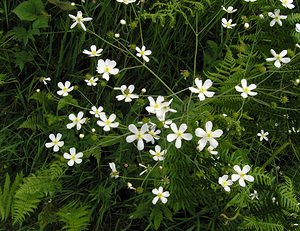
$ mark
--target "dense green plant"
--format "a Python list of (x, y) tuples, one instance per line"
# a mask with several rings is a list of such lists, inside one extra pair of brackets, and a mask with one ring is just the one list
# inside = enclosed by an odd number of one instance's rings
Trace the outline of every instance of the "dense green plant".
[[(300, 175), (299, 171), (300, 83), (299, 47), (294, 45), (300, 42), (300, 33), (295, 30), (295, 24), (300, 23), (299, 6), (297, 2), (294, 9), (285, 8), (280, 1), (259, 0), (254, 2), (232, 0), (223, 4), (226, 9), (230, 5), (239, 10), (232, 15), (222, 10), (220, 1), (212, 0), (139, 1), (128, 5), (112, 0), (95, 1), (89, 0), (73, 3), (61, 0), (35, 0), (17, 1), (3, 0), (0, 4), (0, 22), (3, 29), (0, 35), (0, 89), (1, 118), (0, 140), (0, 230), (235, 230), (298, 230)], [(226, 184), (219, 184), (221, 176), (236, 174), (236, 167), (248, 166), (251, 171), (242, 174), (253, 176), (254, 182), (246, 182), (246, 187), (241, 187), (242, 183), (237, 181), (231, 187), (230, 192), (226, 192)], [(222, 130), (222, 135), (214, 135), (218, 142), (212, 149), (199, 145), (196, 130), (202, 128), (206, 133), (209, 120), (213, 125), (213, 131)], [(146, 124), (148, 129), (160, 130), (160, 134), (151, 136), (153, 140), (142, 145), (128, 138), (132, 133), (129, 126), (135, 126), (139, 129)], [(215, 92), (214, 96), (201, 99), (189, 89), (195, 85), (195, 78), (203, 80), (211, 80), (213, 84), (209, 90)], [(170, 119), (178, 127), (184, 123), (193, 140), (182, 139), (182, 144), (171, 142), (169, 136), (175, 132), (165, 122)], [(116, 125), (107, 132), (100, 123), (102, 119), (91, 114), (92, 106), (101, 106), (106, 115), (116, 114)], [(120, 71), (115, 75), (111, 73), (109, 82), (99, 70), (99, 59), (115, 60)], [(175, 109), (160, 116), (147, 109), (151, 96), (156, 100), (159, 96), (164, 96), (165, 110)], [(270, 48), (278, 54), (285, 49), (291, 61), (278, 68), (265, 60), (271, 56)], [(116, 99), (120, 94), (120, 86), (133, 84), (138, 98), (128, 102)], [(236, 88), (245, 79), (256, 86), (257, 95), (243, 98)], [(269, 15), (277, 9), (288, 18), (282, 20), (283, 26), (269, 27), (272, 19)], [(70, 29), (73, 22), (69, 15), (77, 15), (80, 10), (84, 18), (93, 17), (84, 23), (86, 31), (79, 24)], [(79, 129), (68, 127), (78, 112), (84, 112), (85, 121)], [(99, 57), (89, 57), (81, 52), (93, 45), (103, 49)], [(62, 134), (60, 150), (54, 150), (49, 135)], [(137, 49), (145, 45), (152, 52), (148, 59), (136, 56)], [(56, 91), (69, 80), (72, 87), (66, 97)], [(163, 194), (167, 201), (151, 202), (161, 188), (170, 195)], [(162, 147), (157, 158), (166, 150), (161, 161), (156, 161), (151, 154), (158, 144)], [(221, 25), (224, 18), (238, 24), (229, 29)], [(81, 151), (83, 156), (75, 158), (75, 163), (68, 157), (75, 150), (78, 155)], [(269, 132), (268, 141), (264, 139), (262, 130)], [(97, 77), (96, 86), (87, 86)], [(126, 24), (120, 24), (120, 19), (126, 19)], [(131, 92), (127, 89), (123, 96)]]

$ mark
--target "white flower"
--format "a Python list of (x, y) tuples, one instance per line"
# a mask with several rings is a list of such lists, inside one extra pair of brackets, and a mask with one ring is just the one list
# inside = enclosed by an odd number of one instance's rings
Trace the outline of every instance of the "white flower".
[(122, 19), (120, 21), (121, 26), (122, 25), (126, 25), (126, 20)]
[(242, 79), (241, 82), (242, 87), (238, 86), (239, 85), (235, 86), (236, 91), (241, 92), (241, 96), (244, 98), (246, 98), (249, 96), (247, 95), (253, 96), (257, 95), (257, 92), (252, 92), (252, 90), (256, 89), (257, 86), (254, 84), (250, 84), (252, 85), (247, 86), (247, 81), (246, 79)]
[(47, 81), (51, 81), (51, 78), (49, 77), (42, 77), (41, 76), (40, 81), (44, 83), (44, 85), (47, 85)]
[(95, 45), (93, 45), (90, 47), (91, 51), (85, 49), (83, 52), (85, 54), (89, 55), (89, 57), (93, 57), (100, 56), (102, 51), (104, 50), (102, 49), (98, 49), (98, 51)]
[(84, 114), (81, 110), (76, 117), (73, 113), (69, 115), (69, 119), (73, 122), (68, 124), (67, 123), (67, 128), (70, 129), (74, 127), (75, 125), (78, 131), (79, 130), (81, 129), (81, 124), (85, 123), (86, 119), (87, 118), (83, 118)]
[(239, 182), (240, 186), (244, 187), (246, 186), (245, 181), (253, 182), (254, 181), (254, 177), (250, 175), (246, 175), (250, 170), (250, 166), (248, 165), (244, 166), (242, 170), (241, 169), (238, 165), (236, 165), (232, 168), (239, 174), (232, 174), (231, 178), (234, 182), (238, 180), (239, 180)]
[(222, 18), (222, 26), (225, 28), (232, 29), (235, 25), (236, 27), (236, 24), (232, 24), (232, 19), (229, 19), (228, 22), (226, 18)]
[(208, 141), (211, 147), (212, 148), (216, 148), (218, 145), (218, 141), (215, 139), (213, 138), (219, 138), (223, 133), (224, 132), (220, 129), (218, 129), (214, 131), (212, 131), (213, 124), (211, 121), (207, 121), (209, 122), (206, 122), (205, 127), (206, 131), (205, 131), (201, 128), (197, 128), (195, 131), (196, 136), (203, 138), (198, 141), (198, 150), (201, 152), (206, 145)]
[(149, 150), (150, 154), (153, 155), (153, 159), (156, 161), (160, 161), (164, 160), (164, 154), (168, 151), (166, 150), (161, 151), (161, 147), (158, 145), (155, 146), (155, 151), (151, 150)]
[(74, 88), (69, 81), (66, 81), (64, 85), (61, 81), (60, 83), (59, 81), (58, 86), (61, 90), (58, 90), (57, 93), (58, 95), (63, 96), (67, 96), (69, 92), (71, 92)]
[(167, 140), (168, 142), (172, 142), (172, 141), (176, 140), (175, 143), (175, 147), (179, 149), (181, 147), (182, 143), (181, 139), (187, 140), (189, 140), (188, 141), (192, 139), (192, 134), (188, 133), (184, 133), (187, 129), (187, 125), (184, 123), (180, 125), (179, 129), (178, 129), (176, 124), (174, 123), (172, 123), (171, 126), (171, 128), (174, 133), (172, 134), (168, 134), (167, 136)]
[(87, 80), (86, 78), (85, 81), (86, 82), (88, 86), (96, 86), (97, 84), (98, 78), (91, 77), (91, 78)]
[(274, 26), (276, 22), (281, 26), (282, 26), (282, 22), (281, 19), (285, 19), (288, 17), (285, 15), (279, 15), (280, 13), (280, 9), (276, 9), (274, 12), (274, 13), (270, 12), (269, 11), (268, 16), (274, 19), (270, 22), (270, 26), (272, 27)]
[(258, 194), (256, 190), (254, 190), (254, 192), (249, 195), (250, 199), (252, 200), (257, 199), (258, 200), (259, 199)]
[(119, 88), (114, 88), (114, 90), (121, 90), (122, 94), (123, 95), (120, 95), (116, 96), (117, 100), (119, 101), (124, 100), (126, 102), (131, 102), (133, 98), (134, 99), (138, 98), (140, 97), (136, 94), (133, 94), (134, 89), (135, 89), (134, 85), (129, 85), (128, 87), (125, 85), (123, 85)]
[(112, 172), (110, 174), (112, 178), (118, 178), (119, 177), (119, 173), (116, 169), (115, 163), (114, 162), (110, 162), (112, 163), (109, 163), (109, 167), (111, 168)]
[(159, 134), (162, 132), (159, 130), (154, 130), (156, 129), (156, 125), (152, 126), (147, 127), (149, 128), (149, 129), (148, 133), (152, 136), (152, 140), (150, 141), (153, 145), (155, 142), (155, 140), (159, 140), (160, 139)]
[(144, 133), (148, 132), (148, 126), (147, 124), (143, 124), (143, 125), (139, 131), (136, 126), (134, 124), (130, 124), (128, 127), (129, 131), (130, 131), (135, 135), (130, 135), (126, 137), (126, 142), (130, 143), (135, 140), (139, 141), (137, 143), (137, 149), (139, 150), (143, 150), (144, 148), (144, 144), (143, 140), (147, 141), (145, 142), (149, 142), (153, 139), (151, 135), (150, 134), (146, 134)]
[(295, 28), (296, 32), (300, 33), (300, 23), (296, 23)]
[(198, 88), (190, 87), (189, 86), (189, 90), (194, 93), (198, 93), (198, 96), (200, 100), (201, 101), (205, 100), (205, 96), (208, 97), (214, 97), (212, 96), (216, 93), (210, 91), (206, 91), (212, 86), (213, 82), (209, 79), (205, 80), (204, 84), (202, 84), (202, 80), (200, 80), (197, 78), (195, 79), (195, 83), (197, 87)]
[(210, 145), (207, 149), (209, 153), (213, 155), (217, 155), (218, 153), (218, 151), (215, 151), (213, 147), (211, 146)]
[(268, 140), (267, 134), (268, 135), (270, 134), (268, 132), (264, 132), (264, 130), (261, 130), (261, 133), (259, 133), (256, 135), (260, 137), (260, 141), (266, 140), (267, 142)]
[(249, 23), (245, 23), (244, 26), (245, 29), (247, 29), (251, 26), (250, 25)]
[(136, 0), (117, 0), (117, 2), (123, 3), (127, 5), (127, 4), (136, 2)]
[(82, 161), (82, 159), (79, 159), (83, 157), (83, 153), (81, 152), (80, 152), (76, 154), (76, 149), (73, 147), (69, 149), (70, 153), (71, 154), (67, 153), (64, 153), (63, 157), (66, 159), (70, 159), (69, 160), (67, 164), (70, 166), (73, 166), (74, 164), (75, 163), (80, 164)]
[(57, 133), (57, 135), (51, 134), (49, 136), (49, 140), (50, 138), (51, 142), (45, 144), (46, 147), (49, 148), (53, 147), (53, 151), (56, 152), (58, 152), (60, 147), (62, 147), (64, 145), (64, 141), (60, 141), (60, 140), (62, 136), (62, 134), (61, 133)]
[(111, 114), (108, 119), (107, 116), (106, 117), (105, 113), (100, 113), (100, 115), (99, 115), (101, 120), (98, 120), (97, 123), (99, 126), (103, 127), (103, 130), (106, 131), (110, 131), (111, 128), (115, 128), (119, 126), (119, 122), (114, 122), (116, 118), (116, 115), (115, 114)]
[(230, 187), (233, 183), (232, 180), (229, 179), (228, 181), (228, 175), (224, 175), (221, 177), (219, 177), (218, 182), (224, 189), (224, 190), (228, 192), (230, 191)]
[(227, 9), (223, 6), (220, 7), (225, 11), (230, 14), (235, 12), (238, 10), (236, 9), (235, 9), (231, 6), (230, 5)]
[(154, 97), (149, 96), (148, 99), (150, 103), (150, 106), (147, 106), (146, 109), (149, 113), (157, 114), (156, 115), (159, 120), (165, 120), (165, 114), (170, 111), (171, 112), (178, 112), (175, 110), (170, 108), (169, 106), (171, 103), (173, 99), (167, 102), (162, 102), (164, 101), (164, 97), (159, 95), (156, 101), (152, 98)]
[(109, 74), (114, 75), (118, 74), (119, 70), (118, 68), (115, 68), (116, 64), (116, 62), (112, 60), (107, 59), (104, 61), (103, 59), (99, 59), (101, 60), (98, 60), (97, 71), (99, 74), (103, 74), (102, 78), (103, 78), (108, 81), (109, 81)]
[(288, 8), (289, 9), (293, 9), (295, 6), (291, 3), (293, 3), (293, 0), (280, 0), (280, 1), (284, 7)]
[(152, 203), (155, 205), (156, 204), (158, 200), (162, 200), (160, 201), (164, 204), (167, 203), (167, 197), (169, 197), (169, 195), (170, 195), (168, 191), (163, 192), (163, 187), (160, 186), (157, 190), (156, 188), (152, 190), (152, 193), (155, 195), (157, 195), (153, 198)]
[(99, 118), (101, 113), (105, 113), (101, 111), (103, 111), (103, 107), (101, 107), (101, 106), (97, 108), (98, 107), (92, 106), (91, 111), (89, 111), (90, 113), (91, 114), (95, 116), (97, 118)]
[(90, 21), (93, 19), (89, 17), (85, 18), (82, 17), (82, 13), (83, 12), (79, 11), (77, 12), (77, 16), (76, 16), (69, 14), (69, 16), (72, 20), (73, 18), (74, 23), (71, 25), (70, 29), (73, 29), (78, 23), (81, 26), (84, 31), (86, 31), (86, 28), (83, 22)]
[(146, 47), (143, 45), (141, 49), (138, 47), (135, 48), (138, 53), (136, 54), (138, 57), (142, 57), (146, 62), (149, 62), (149, 58), (147, 56), (151, 55), (152, 54), (151, 50), (146, 50)]
[(120, 36), (120, 34), (118, 33), (116, 33), (114, 34), (115, 38), (119, 38)]
[(271, 54), (275, 57), (267, 58), (266, 61), (269, 62), (275, 61), (274, 65), (278, 68), (281, 67), (281, 62), (287, 64), (285, 63), (289, 63), (291, 60), (291, 59), (287, 57), (288, 58), (285, 58), (283, 57), (287, 55), (287, 50), (284, 50), (279, 53), (281, 54), (277, 54), (273, 49), (270, 50)]

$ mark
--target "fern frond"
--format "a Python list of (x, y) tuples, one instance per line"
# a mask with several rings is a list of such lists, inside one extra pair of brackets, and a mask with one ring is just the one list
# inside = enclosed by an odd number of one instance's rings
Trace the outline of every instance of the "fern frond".
[(59, 216), (59, 220), (65, 223), (65, 225), (63, 228), (68, 230), (69, 231), (78, 231), (87, 230), (88, 225), (90, 220), (90, 210), (88, 206), (82, 206), (77, 202), (75, 201), (61, 208), (57, 214)]
[(245, 217), (243, 218), (244, 220), (242, 224), (243, 229), (249, 230), (254, 231), (252, 230), (261, 231), (284, 231), (284, 229), (283, 225), (279, 224), (276, 224), (274, 221), (270, 222), (266, 222), (259, 219), (255, 217), (249, 216), (250, 217)]
[(279, 201), (280, 205), (288, 211), (293, 212), (298, 212), (300, 211), (296, 195), (295, 195), (293, 182), (292, 181), (289, 177), (284, 177), (285, 179), (285, 183), (278, 186), (277, 188), (277, 192), (279, 196)]

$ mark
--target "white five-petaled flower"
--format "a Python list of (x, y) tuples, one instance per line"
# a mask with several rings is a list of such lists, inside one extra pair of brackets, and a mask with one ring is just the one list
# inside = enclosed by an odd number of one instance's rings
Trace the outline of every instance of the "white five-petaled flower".
[(78, 112), (77, 118), (73, 113), (69, 115), (69, 119), (73, 122), (68, 124), (67, 123), (67, 128), (70, 129), (74, 127), (75, 125), (77, 130), (80, 130), (82, 125), (80, 125), (86, 122), (86, 118), (83, 118), (84, 114), (81, 110), (80, 112)]
[(222, 26), (225, 28), (232, 29), (235, 25), (236, 27), (236, 24), (232, 24), (232, 19), (229, 19), (228, 22), (226, 18), (222, 18)]
[(250, 175), (246, 175), (250, 170), (250, 166), (248, 165), (244, 166), (242, 170), (241, 169), (238, 165), (236, 165), (232, 168), (239, 174), (232, 174), (231, 179), (231, 180), (235, 182), (235, 181), (239, 180), (239, 182), (240, 186), (244, 187), (246, 186), (245, 181), (253, 182), (254, 181), (254, 177)]
[(146, 107), (146, 110), (150, 113), (156, 114), (157, 118), (160, 120), (165, 120), (165, 114), (170, 111), (171, 112), (178, 112), (175, 110), (170, 108), (170, 106), (169, 106), (173, 100), (173, 99), (167, 102), (162, 102), (164, 101), (164, 97), (159, 95), (155, 102), (154, 98), (150, 96), (148, 98), (150, 104), (151, 105)]
[(47, 85), (47, 81), (51, 81), (51, 78), (49, 77), (42, 77), (41, 76), (40, 81), (44, 83), (44, 85)]
[(293, 9), (295, 7), (293, 3), (292, 5), (293, 1), (294, 0), (280, 0), (280, 1), (284, 7), (288, 8), (289, 9)]
[(218, 145), (218, 141), (214, 138), (219, 138), (223, 133), (224, 132), (220, 129), (218, 129), (214, 131), (212, 131), (213, 124), (211, 121), (207, 121), (209, 122), (206, 122), (205, 127), (206, 131), (205, 132), (202, 128), (198, 128), (195, 130), (195, 134), (196, 136), (201, 138), (198, 142), (198, 150), (201, 151), (202, 151), (205, 146), (207, 146), (206, 145), (208, 141), (211, 147), (212, 148), (216, 148)]
[(56, 152), (58, 152), (60, 147), (62, 147), (64, 145), (64, 141), (60, 141), (60, 140), (62, 136), (62, 134), (61, 133), (57, 133), (57, 135), (51, 134), (49, 135), (49, 139), (52, 141), (47, 143), (44, 145), (48, 148), (49, 148), (53, 147), (53, 151)]
[(134, 85), (130, 85), (127, 87), (126, 85), (122, 85), (120, 88), (116, 87), (115, 86), (114, 90), (121, 90), (122, 94), (123, 95), (120, 95), (116, 96), (116, 97), (118, 101), (124, 100), (126, 102), (131, 102), (133, 98), (134, 99), (138, 98), (140, 97), (136, 94), (133, 94), (134, 89), (135, 89)]
[(190, 87), (189, 86), (189, 90), (194, 93), (198, 93), (198, 96), (200, 100), (201, 101), (205, 100), (205, 96), (208, 97), (213, 97), (215, 93), (210, 91), (206, 91), (212, 86), (213, 82), (209, 79), (205, 80), (204, 84), (202, 84), (202, 80), (200, 80), (197, 78), (195, 79), (195, 83), (197, 87), (198, 88)]
[(152, 193), (155, 195), (157, 195), (153, 198), (152, 203), (155, 205), (159, 199), (160, 200), (162, 200), (160, 201), (164, 204), (167, 203), (167, 199), (168, 201), (167, 197), (171, 196), (170, 195), (168, 191), (163, 192), (163, 187), (160, 186), (158, 189), (156, 188), (152, 190)]
[(98, 49), (98, 51), (95, 45), (93, 45), (89, 48), (91, 49), (90, 51), (85, 49), (83, 52), (85, 54), (89, 55), (89, 57), (93, 57), (100, 56), (102, 51), (104, 50), (102, 49)]
[(249, 84), (251, 85), (247, 86), (247, 81), (246, 79), (242, 79), (241, 82), (242, 87), (238, 86), (240, 85), (235, 86), (236, 91), (241, 92), (241, 96), (244, 98), (246, 98), (249, 96), (247, 95), (253, 96), (257, 95), (257, 92), (253, 92), (252, 90), (256, 89), (257, 86), (254, 84)]
[(100, 74), (103, 74), (102, 78), (103, 78), (108, 81), (109, 81), (109, 74), (114, 75), (118, 74), (119, 70), (118, 68), (115, 68), (116, 64), (117, 63), (113, 60), (107, 59), (104, 61), (103, 59), (99, 59), (101, 60), (98, 60), (97, 68), (97, 72)]
[(219, 177), (218, 182), (224, 189), (224, 190), (228, 192), (230, 191), (230, 187), (233, 183), (232, 180), (229, 179), (228, 181), (228, 175), (224, 175), (221, 177)]
[(62, 90), (58, 90), (57, 93), (58, 95), (63, 96), (67, 96), (69, 92), (71, 92), (74, 88), (69, 81), (66, 81), (64, 85), (62, 82), (60, 82), (58, 83), (58, 87)]
[(266, 140), (267, 142), (268, 140), (267, 134), (268, 136), (269, 134), (269, 132), (264, 132), (264, 130), (260, 130), (262, 131), (256, 135), (260, 137), (260, 141)]
[(258, 194), (256, 190), (255, 189), (253, 193), (252, 194), (251, 192), (249, 196), (251, 200), (257, 199), (258, 201), (259, 197)]
[(148, 126), (147, 124), (143, 124), (143, 125), (139, 131), (138, 129), (134, 124), (130, 124), (128, 127), (129, 131), (130, 131), (135, 134), (134, 135), (130, 135), (126, 137), (126, 142), (130, 143), (135, 140), (139, 141), (137, 143), (137, 148), (139, 151), (144, 149), (144, 144), (143, 140), (147, 141), (145, 142), (149, 142), (154, 138), (149, 134), (145, 132), (148, 132)]
[(123, 3), (127, 5), (127, 4), (136, 2), (136, 0), (117, 0), (117, 2)]
[(236, 9), (235, 9), (231, 6), (230, 5), (227, 9), (223, 6), (220, 7), (226, 12), (230, 14), (235, 12), (238, 10)]
[(281, 62), (286, 64), (287, 63), (288, 63), (292, 60), (288, 57), (285, 58), (283, 57), (287, 55), (287, 50), (284, 50), (279, 53), (281, 54), (277, 54), (273, 49), (270, 50), (271, 54), (275, 57), (267, 58), (266, 61), (269, 62), (275, 61), (274, 65), (278, 68), (281, 67)]
[(95, 116), (97, 118), (99, 118), (101, 113), (105, 113), (101, 111), (103, 111), (103, 107), (101, 107), (101, 106), (97, 108), (96, 106), (92, 106), (90, 113), (91, 114)]
[(157, 145), (155, 146), (155, 150), (149, 150), (150, 154), (153, 155), (153, 159), (156, 161), (160, 161), (164, 160), (164, 156), (167, 151), (168, 150), (161, 150), (161, 146)]
[(176, 124), (174, 123), (172, 123), (171, 126), (171, 128), (174, 133), (170, 134), (167, 135), (167, 141), (169, 142), (173, 142), (175, 139), (175, 146), (178, 150), (181, 147), (182, 143), (181, 139), (187, 140), (189, 140), (188, 141), (192, 139), (192, 134), (188, 133), (184, 133), (187, 129), (187, 125), (184, 123), (180, 125), (179, 129), (178, 129)]
[(300, 23), (296, 23), (295, 28), (296, 32), (300, 33)]
[(71, 25), (70, 29), (73, 29), (78, 23), (81, 26), (84, 31), (86, 31), (86, 28), (83, 22), (90, 21), (93, 19), (89, 17), (85, 18), (82, 17), (82, 13), (83, 12), (79, 11), (77, 12), (77, 16), (76, 16), (69, 14), (69, 17), (75, 22)]
[(138, 47), (135, 48), (138, 53), (136, 54), (138, 57), (142, 57), (146, 62), (149, 62), (149, 58), (147, 56), (151, 55), (152, 54), (151, 50), (146, 50), (146, 47), (143, 45), (141, 49)]
[(148, 131), (149, 129), (148, 133), (152, 136), (152, 140), (150, 141), (153, 145), (155, 142), (155, 140), (159, 140), (160, 139), (159, 135), (161, 132), (161, 131), (157, 129), (158, 130), (154, 130), (156, 129), (156, 124), (151, 124), (153, 125), (148, 126)]
[(109, 167), (111, 168), (112, 172), (110, 174), (112, 178), (118, 178), (119, 177), (119, 173), (116, 169), (115, 163), (114, 162), (110, 162), (112, 163), (109, 163)]
[(75, 163), (80, 164), (82, 161), (82, 159), (79, 159), (83, 157), (83, 153), (82, 152), (76, 153), (76, 149), (73, 147), (69, 149), (69, 152), (71, 153), (64, 153), (63, 157), (66, 159), (70, 159), (69, 160), (67, 164), (70, 166), (73, 166), (74, 164)]
[(275, 13), (269, 12), (268, 11), (268, 16), (274, 19), (270, 22), (270, 27), (272, 27), (276, 24), (274, 23), (278, 23), (278, 25), (282, 26), (282, 22), (281, 19), (285, 19), (288, 17), (285, 15), (279, 15), (280, 13), (280, 9), (277, 9), (273, 12)]
[(119, 126), (119, 122), (114, 122), (116, 118), (116, 115), (115, 114), (111, 114), (108, 119), (105, 113), (100, 113), (99, 116), (101, 120), (98, 120), (97, 123), (99, 126), (103, 127), (103, 130), (106, 131), (110, 131), (111, 128), (115, 128)]
[(97, 84), (98, 78), (92, 77), (89, 79), (85, 79), (85, 83), (86, 82), (88, 86), (96, 86)]

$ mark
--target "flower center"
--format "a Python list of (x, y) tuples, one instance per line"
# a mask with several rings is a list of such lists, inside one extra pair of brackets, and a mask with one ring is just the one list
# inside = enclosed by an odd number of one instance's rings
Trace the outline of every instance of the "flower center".
[(137, 136), (138, 139), (142, 139), (143, 138), (143, 134), (140, 132), (138, 132), (136, 136)]
[(244, 87), (243, 89), (245, 93), (249, 93), (249, 91), (250, 91), (248, 87)]
[(159, 153), (158, 151), (156, 154), (157, 157), (160, 157), (161, 155), (160, 151)]
[(109, 126), (111, 123), (111, 121), (107, 120), (106, 119), (105, 124)]
[(199, 89), (200, 94), (201, 93), (205, 93), (206, 91), (206, 89), (202, 87), (200, 88)]
[(92, 55), (96, 55), (97, 53), (94, 49), (91, 53)]
[(143, 55), (144, 55), (145, 51), (141, 51), (140, 54)]
[(226, 25), (226, 27), (228, 27), (232, 24), (228, 22), (227, 22)]
[(72, 154), (71, 156), (71, 160), (75, 160), (76, 158), (75, 154)]
[(240, 173), (240, 177), (243, 178), (244, 178), (246, 174), (244, 173)]
[(221, 184), (225, 187), (226, 187), (228, 183), (226, 182), (228, 181), (225, 181)]
[(65, 88), (64, 86), (63, 91), (65, 94), (68, 90), (68, 88), (66, 87)]
[(162, 193), (158, 193), (157, 196), (158, 198), (162, 198), (163, 196), (163, 194)]
[(58, 140), (55, 139), (53, 142), (54, 145), (57, 145), (58, 144)]
[(106, 66), (104, 69), (105, 72), (110, 72), (110, 67)]
[(75, 118), (74, 122), (77, 123), (79, 123), (79, 118)]
[(179, 131), (176, 133), (177, 137), (182, 137), (183, 136), (183, 132)]
[(210, 138), (208, 139), (212, 138), (212, 132), (208, 132), (210, 133), (207, 133), (207, 138)]

